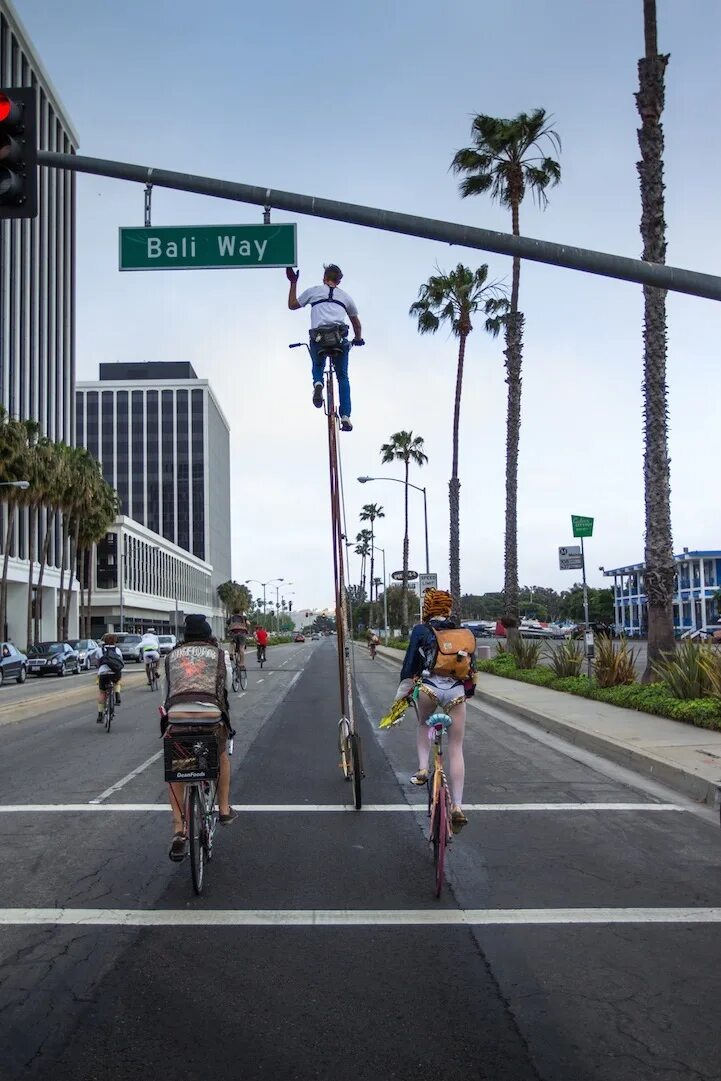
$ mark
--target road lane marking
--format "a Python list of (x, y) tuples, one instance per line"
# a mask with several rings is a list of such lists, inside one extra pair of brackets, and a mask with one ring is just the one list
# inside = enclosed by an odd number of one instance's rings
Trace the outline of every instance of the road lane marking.
[(138, 767), (99, 795), (88, 803), (95, 805), (100, 804), (111, 795), (123, 788), (127, 784), (152, 764), (162, 757), (163, 753), (162, 749), (154, 754)]
[(721, 923), (721, 908), (702, 907), (674, 908), (579, 908), (553, 909), (441, 909), (435, 907), (421, 910), (326, 910), (320, 909), (298, 910), (197, 910), (179, 909), (151, 910), (60, 908), (0, 908), (0, 925), (105, 926), (166, 927), (188, 926), (287, 927), (333, 927), (433, 925), (470, 927), (479, 926), (658, 924), (704, 924)]
[[(537, 812), (577, 811), (648, 812), (685, 812), (689, 809), (685, 805), (641, 803), (550, 804), (472, 804), (464, 805), (464, 810), (472, 813)], [(100, 797), (87, 803), (79, 804), (30, 804), (0, 805), (0, 813), (43, 813), (48, 812), (71, 813), (77, 811), (124, 811), (149, 812), (168, 809), (166, 803), (120, 803), (108, 804), (100, 801), (120, 786), (120, 782)], [(307, 813), (356, 811), (351, 804), (299, 804), (245, 805), (233, 804), (234, 810), (245, 813)], [(413, 812), (426, 813), (426, 803), (403, 804), (365, 804), (363, 810), (371, 812), (388, 812), (392, 813)], [(158, 754), (123, 780), (129, 780), (151, 762), (157, 759)]]

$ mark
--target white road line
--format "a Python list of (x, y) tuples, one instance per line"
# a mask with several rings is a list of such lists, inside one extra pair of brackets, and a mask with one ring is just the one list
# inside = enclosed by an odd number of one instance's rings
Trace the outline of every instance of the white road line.
[(257, 680), (257, 684), (264, 682), (264, 678), (260, 678), (258, 679)]
[(164, 751), (160, 750), (153, 755), (133, 771), (128, 774), (115, 784), (108, 788), (97, 797), (89, 802), (91, 804), (97, 804), (101, 803), (110, 796), (121, 789), (153, 763), (162, 757)]
[[(683, 805), (646, 803), (544, 804), (468, 804), (463, 809), (471, 813), (538, 812), (572, 812), (581, 811), (604, 812), (685, 812), (689, 809)], [(49, 812), (70, 813), (78, 811), (124, 811), (141, 812), (164, 811), (168, 809), (166, 803), (100, 803), (99, 798), (86, 804), (54, 804), (0, 805), (0, 813), (44, 813)], [(337, 812), (356, 811), (352, 805), (300, 804), (256, 805), (243, 805), (233, 804), (234, 809), (243, 813), (294, 813)], [(408, 812), (426, 812), (426, 804), (403, 804), (368, 804), (363, 806), (364, 811), (397, 813)]]
[(709, 924), (721, 922), (721, 908), (702, 907), (672, 908), (482, 909), (440, 909), (436, 907), (418, 910), (197, 910), (144, 910), (61, 908), (0, 908), (0, 926), (26, 925), (83, 926), (135, 926), (139, 927), (192, 926), (336, 927), (433, 925), (448, 926), (606, 925), (621, 924)]

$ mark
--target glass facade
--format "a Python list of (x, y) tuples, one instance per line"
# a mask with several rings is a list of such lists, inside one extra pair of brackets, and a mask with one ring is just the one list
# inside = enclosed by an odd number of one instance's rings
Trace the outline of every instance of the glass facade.
[(192, 494), (193, 516), (192, 528), (193, 532), (192, 543), (192, 552), (200, 558), (205, 559), (205, 499), (204, 470), (204, 410), (203, 391), (193, 390), (191, 394), (192, 444)]
[(190, 501), (190, 492), (189, 471), (190, 465), (188, 424), (189, 420), (188, 401), (188, 390), (178, 389), (176, 393), (177, 441), (176, 459), (177, 469), (177, 544), (186, 550), (191, 550), (190, 539), (190, 524), (192, 509)]
[(118, 391), (116, 398), (116, 487), (119, 498), (120, 514), (130, 515), (129, 494), (129, 472), (128, 391)]
[(145, 519), (134, 515), (137, 521), (144, 521), (148, 528), (156, 533), (160, 533), (160, 467), (158, 411), (159, 407), (159, 396), (157, 390), (148, 390), (146, 398), (147, 433), (146, 440), (146, 462), (147, 503)]

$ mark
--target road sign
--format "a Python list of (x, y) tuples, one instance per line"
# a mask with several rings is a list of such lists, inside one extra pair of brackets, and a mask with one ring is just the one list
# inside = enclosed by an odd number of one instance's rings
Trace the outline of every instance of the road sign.
[(591, 537), (593, 533), (594, 518), (590, 517), (575, 515), (571, 515), (573, 531), (573, 537), (580, 538)]
[(437, 589), (438, 585), (438, 577), (436, 573), (421, 573), (419, 576), (419, 591), (421, 598), (427, 589)]
[(582, 569), (583, 563), (580, 546), (567, 546), (563, 547), (559, 547), (559, 568), (562, 570), (573, 570)]
[(412, 570), (408, 570), (405, 575), (402, 570), (391, 573), (391, 579), (402, 582), (405, 576), (407, 581), (414, 581), (419, 577), (418, 572)]
[(265, 267), (285, 267), (297, 264), (296, 237), (296, 225), (292, 223), (219, 226), (119, 228), (119, 270), (124, 271), (184, 269), (203, 269)]

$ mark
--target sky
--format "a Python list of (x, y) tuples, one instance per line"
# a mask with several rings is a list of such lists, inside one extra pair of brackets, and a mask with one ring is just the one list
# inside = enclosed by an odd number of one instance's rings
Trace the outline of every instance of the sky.
[[(524, 235), (636, 257), (640, 254), (635, 93), (643, 44), (642, 0), (520, 0), (393, 3), (372, 0), (342, 5), (173, 0), (13, 0), (78, 134), (82, 153), (510, 231), (509, 213), (485, 196), (462, 200), (448, 167), (455, 150), (470, 143), (470, 121), (477, 112), (507, 117), (543, 106), (562, 140), (562, 178), (543, 212), (527, 199), (520, 211)], [(239, 580), (284, 577), (296, 607), (330, 605), (333, 596), (326, 439), (323, 413), (312, 408), (308, 353), (286, 346), (307, 336), (308, 311), (289, 312), (284, 271), (267, 269), (122, 274), (117, 269), (117, 227), (143, 224), (143, 186), (83, 175), (78, 180), (77, 378), (94, 379), (102, 361), (187, 360), (212, 386), (231, 425), (233, 576)], [(526, 316), (518, 508), (520, 584), (570, 588), (577, 574), (558, 570), (557, 546), (571, 544), (571, 513), (594, 516), (594, 535), (586, 549), (590, 584), (606, 585), (599, 571), (643, 559), (642, 287), (527, 262), (522, 266), (520, 304)], [(357, 475), (401, 477), (401, 466), (380, 466), (380, 446), (401, 428), (423, 437), (429, 462), (410, 479), (427, 488), (431, 568), (444, 586), (448, 578), (448, 502), (456, 345), (444, 330), (421, 339), (408, 312), (421, 284), (437, 269), (488, 262), (490, 277), (511, 281), (507, 257), (273, 211), (273, 221), (297, 221), (301, 289), (320, 281), (323, 263), (337, 262), (360, 312), (366, 347), (350, 354), (354, 431), (341, 439), (348, 536), (356, 536), (361, 505), (380, 502), (386, 512), (376, 531), (391, 573), (402, 566), (403, 486), (385, 481), (359, 485)], [(721, 92), (721, 7), (716, 0), (658, 0), (659, 50), (669, 53), (664, 124), (669, 264), (718, 274), (721, 132), (707, 121)], [(711, 483), (716, 446), (719, 306), (713, 301), (668, 294), (670, 444), (674, 549), (721, 548), (721, 505)], [(490, 338), (478, 323), (467, 348), (460, 440), (462, 590), (478, 594), (503, 588), (505, 393), (502, 341)], [(155, 188), (153, 225), (260, 223), (260, 208)], [(411, 568), (424, 571), (422, 496), (410, 491)]]

